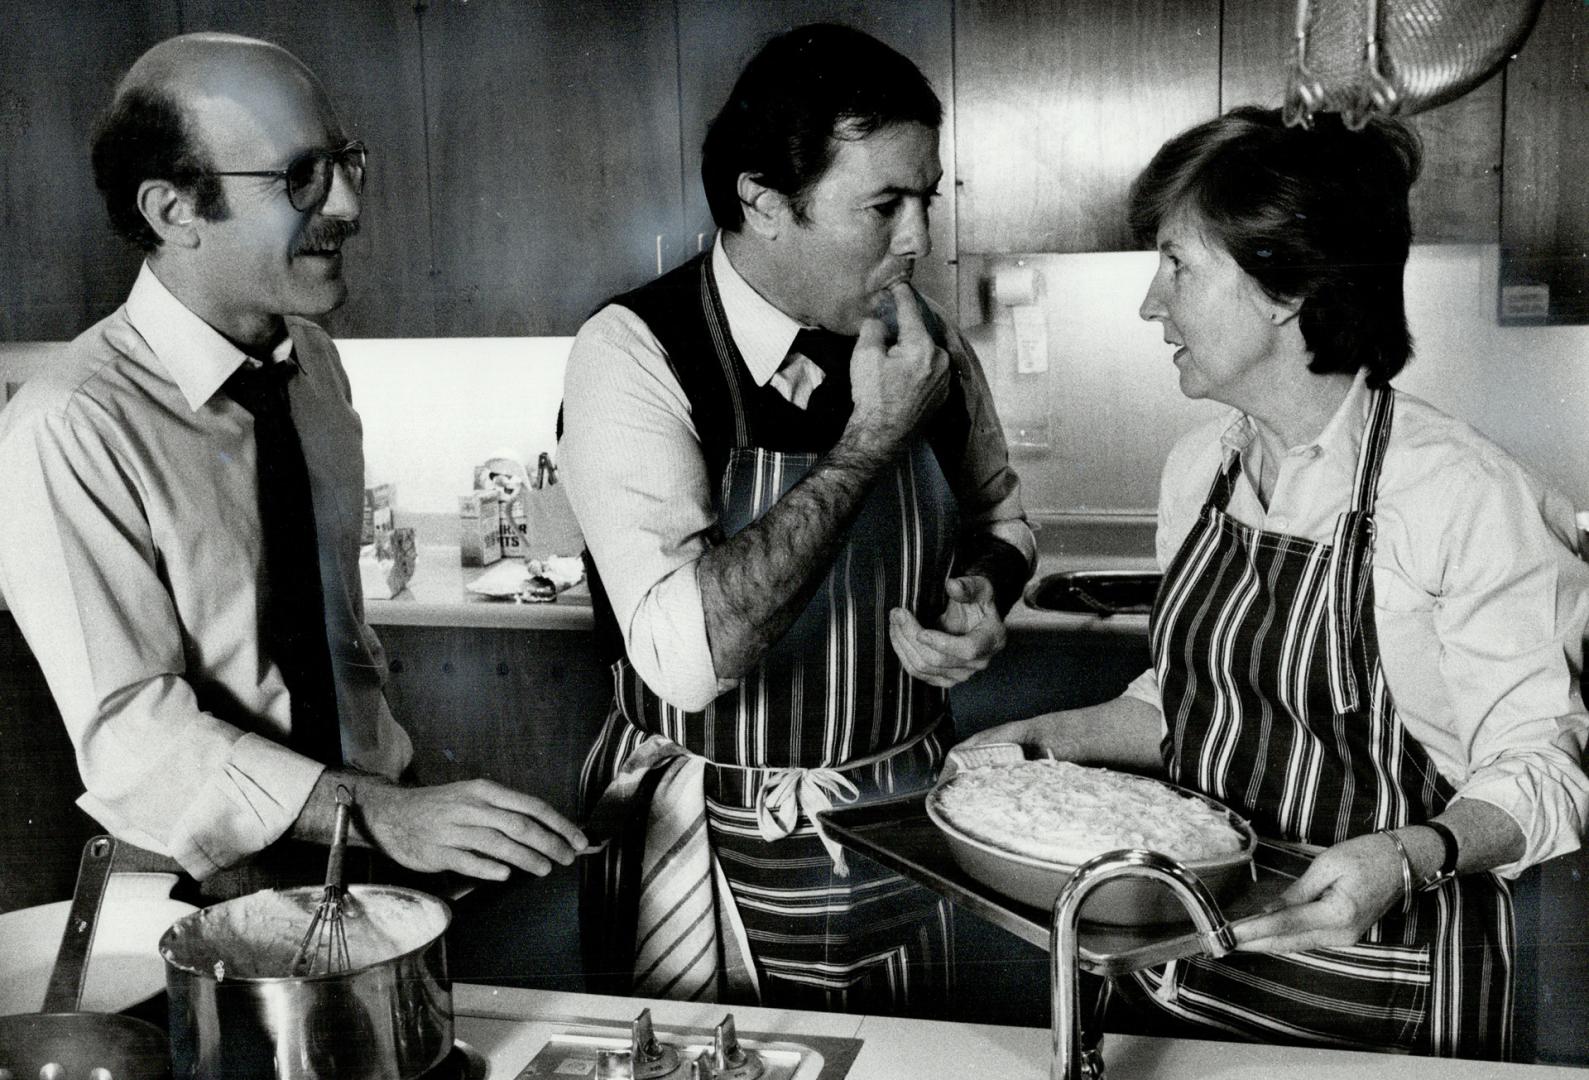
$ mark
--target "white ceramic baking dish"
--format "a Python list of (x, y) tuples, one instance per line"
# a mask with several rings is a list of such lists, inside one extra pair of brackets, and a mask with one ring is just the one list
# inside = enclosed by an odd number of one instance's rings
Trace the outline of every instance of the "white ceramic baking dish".
[[(999, 743), (952, 750), (938, 782), (924, 800), (928, 816), (943, 834), (953, 859), (966, 873), (1006, 897), (1037, 908), (1049, 909), (1077, 866), (1006, 851), (963, 832), (948, 821), (938, 805), (939, 794), (963, 767), (1010, 765), (1026, 759), (1021, 747), (1013, 743)], [(1081, 914), (1084, 921), (1124, 926), (1144, 926), (1186, 921), (1185, 910), (1163, 886), (1149, 880), (1125, 878), (1103, 884), (1086, 902)], [(1213, 859), (1184, 862), (1219, 899), (1229, 895), (1236, 885), (1253, 874), (1252, 857), (1258, 840), (1249, 823), (1216, 800), (1167, 781), (1155, 781), (1185, 796), (1198, 799), (1224, 814), (1244, 840), (1239, 852)]]

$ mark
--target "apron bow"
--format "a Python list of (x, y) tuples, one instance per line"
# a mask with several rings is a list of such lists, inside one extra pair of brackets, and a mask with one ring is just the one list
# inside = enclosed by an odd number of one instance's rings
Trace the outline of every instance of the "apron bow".
[(847, 876), (848, 870), (842, 846), (826, 833), (818, 816), (820, 812), (831, 809), (835, 800), (850, 805), (859, 799), (859, 791), (855, 784), (835, 770), (827, 768), (788, 768), (774, 770), (766, 777), (757, 794), (756, 805), (757, 822), (762, 838), (770, 842), (783, 839), (793, 832), (802, 813), (810, 819), (819, 838), (833, 862), (834, 873), (841, 877)]

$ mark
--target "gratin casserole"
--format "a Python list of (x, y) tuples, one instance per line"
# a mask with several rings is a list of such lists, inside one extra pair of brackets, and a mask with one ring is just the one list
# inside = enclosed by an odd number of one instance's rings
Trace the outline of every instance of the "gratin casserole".
[(1037, 760), (962, 769), (936, 791), (936, 808), (955, 829), (1006, 852), (1073, 866), (1105, 852), (1125, 848), (1146, 848), (1188, 864), (1240, 854), (1248, 842), (1223, 810), (1158, 781), (1126, 773), (1050, 760)]

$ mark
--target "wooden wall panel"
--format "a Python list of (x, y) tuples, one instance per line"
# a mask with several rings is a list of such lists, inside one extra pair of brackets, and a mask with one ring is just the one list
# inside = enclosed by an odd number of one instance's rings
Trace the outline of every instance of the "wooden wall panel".
[(394, 715), (409, 732), (415, 745), (414, 769), (425, 784), (483, 777), (535, 794), (571, 816), (580, 767), (606, 715), (612, 692), (608, 669), (596, 661), (592, 634), (572, 631), (512, 631), (465, 628), (381, 626), (376, 629), (387, 650), (391, 672), (387, 693)]
[[(1462, 97), (1441, 107), (1406, 118), (1423, 140), (1424, 168), (1410, 198), (1415, 242), (1457, 242), (1494, 243), (1498, 236), (1502, 118), (1502, 79), (1493, 78)], [(1294, 50), (1295, 6), (1287, 3), (1255, 4), (1229, 0), (1225, 3), (1221, 81), (1221, 110), (1248, 103), (1274, 107), (1282, 105)]]
[(71, 898), (81, 851), (87, 839), (103, 830), (74, 804), (84, 789), (77, 770), (74, 750), (42, 673), (10, 612), (0, 609), (0, 747), (0, 864), (0, 912)]
[(68, 340), (119, 305), (135, 278), (141, 256), (112, 232), (91, 172), (89, 146), (92, 122), (109, 101), (118, 78), (147, 47), (178, 31), (178, 0), (132, 0), (115, 4), (84, 0), (41, 3), (7, 0), (0, 4), (0, 242), (0, 341)]
[(966, 0), (955, 7), (955, 60), (960, 252), (976, 254), (1116, 250), (1134, 246), (1127, 232), (1125, 209), (1128, 184), (1167, 137), (1218, 112), (1219, 0), (1176, 0), (1123, 4), (1107, 0)]
[(320, 77), (349, 136), (363, 139), (371, 150), (358, 237), (350, 243), (346, 271), (351, 291), (347, 303), (322, 321), (335, 335), (385, 337), (428, 336), (436, 331), (430, 280), (430, 210), (426, 187), (423, 96), (419, 25), (410, 2), (385, 0), (186, 0), (183, 9), (183, 31), (222, 30), (271, 40), (294, 53)]
[(1589, 143), (1589, 9), (1579, 0), (1546, 0), (1534, 30), (1507, 71), (1505, 89), (1506, 118), (1502, 204), (1502, 285), (1547, 285), (1550, 305), (1542, 316), (1517, 321), (1589, 322)]
[(708, 124), (724, 104), (740, 71), (765, 41), (784, 30), (812, 22), (837, 21), (869, 33), (915, 62), (944, 104), (944, 123), (940, 136), (944, 173), (940, 199), (933, 206), (931, 225), (933, 254), (916, 269), (915, 285), (951, 309), (955, 300), (955, 140), (951, 3), (947, 0), (683, 0), (679, 3), (681, 74), (680, 86), (685, 213), (684, 246), (674, 257), (680, 261), (694, 254), (699, 243), (709, 243), (715, 229), (700, 183), (701, 148)]
[(556, 0), (449, 0), (431, 5), (423, 15), (431, 183), (436, 241), (437, 330), (443, 335), (570, 335), (601, 301), (657, 274), (657, 238), (681, 235), (677, 46), (673, 5), (622, 0), (570, 4)]

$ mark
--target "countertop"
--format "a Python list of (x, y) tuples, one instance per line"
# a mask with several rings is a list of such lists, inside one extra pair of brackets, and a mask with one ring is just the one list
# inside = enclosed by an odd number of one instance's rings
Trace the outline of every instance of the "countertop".
[[(470, 593), (466, 588), (484, 569), (462, 567), (456, 542), (445, 542), (457, 529), (456, 519), (429, 514), (400, 516), (399, 524), (414, 524), (418, 541), (415, 571), (406, 588), (391, 599), (366, 597), (367, 619), (374, 625), (523, 629), (591, 630), (593, 623), (589, 592), (583, 582), (560, 595), (554, 603), (537, 604), (487, 598)], [(1100, 515), (1095, 519), (1071, 517), (1038, 520), (1039, 561), (1033, 582), (1052, 572), (1083, 569), (1154, 570), (1151, 520), (1129, 516), (1117, 521)], [(1099, 615), (1039, 611), (1022, 601), (1010, 612), (1006, 627), (1013, 632), (1086, 631), (1127, 635), (1145, 635), (1147, 615)], [(0, 595), (0, 612), (7, 609)]]
[[(460, 566), (457, 546), (439, 541), (457, 523), (421, 520), (415, 529), (420, 541), (414, 576), (405, 590), (392, 599), (367, 599), (367, 614), (371, 624), (534, 629), (590, 629), (593, 624), (588, 589), (581, 583), (548, 605), (482, 598), (468, 592), (465, 586), (483, 571)], [(1040, 555), (1033, 582), (1050, 573), (1081, 569), (1154, 570), (1151, 517), (1110, 515), (1050, 517), (1036, 521)], [(1040, 611), (1022, 601), (1011, 611), (1006, 626), (1014, 632), (1074, 630), (1141, 635), (1147, 632), (1147, 615), (1104, 616)]]
[[(979, 1025), (743, 1007), (733, 1008), (736, 1028), (798, 1042), (802, 1034), (857, 1038), (864, 1042), (848, 1075), (853, 1080), (962, 1080), (966, 1077), (1047, 1078), (1052, 1057), (1047, 1029)], [(1109, 1034), (1103, 1047), (1109, 1080), (1181, 1080), (1192, 1077), (1210, 1080), (1335, 1080), (1346, 1075), (1356, 1080), (1539, 1080), (1585, 1076), (1584, 1071), (1560, 1066), (1517, 1065), (1343, 1051), (1305, 1049)], [(456, 984), (453, 997), (459, 1037), (468, 1041), (510, 1077), (517, 1074), (546, 1038), (579, 1021), (632, 1021), (642, 1008), (650, 1007), (656, 1026), (711, 1028), (728, 1012), (722, 1006)]]

